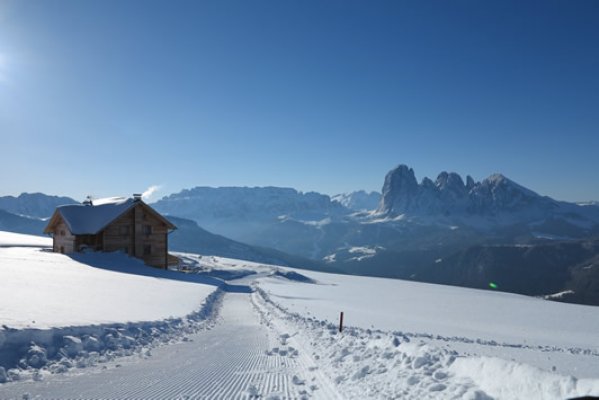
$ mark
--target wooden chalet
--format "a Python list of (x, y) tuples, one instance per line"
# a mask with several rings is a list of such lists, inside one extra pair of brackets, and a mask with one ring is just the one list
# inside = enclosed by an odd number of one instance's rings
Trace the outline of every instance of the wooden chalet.
[(176, 228), (173, 224), (148, 205), (143, 202), (140, 195), (135, 195), (131, 199), (118, 198), (98, 201), (88, 200), (82, 204), (61, 206), (56, 209), (43, 232), (53, 236), (53, 251), (67, 254), (88, 250), (109, 252), (120, 251), (142, 260), (148, 265), (165, 269), (169, 265), (168, 242), (168, 234)]

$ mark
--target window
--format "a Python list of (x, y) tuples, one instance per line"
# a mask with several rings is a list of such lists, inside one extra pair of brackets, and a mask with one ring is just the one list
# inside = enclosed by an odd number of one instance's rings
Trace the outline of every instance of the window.
[(125, 236), (129, 235), (129, 226), (120, 226), (119, 229), (119, 234), (123, 236)]
[(63, 230), (60, 231), (60, 236), (65, 236), (65, 231)]
[(65, 253), (64, 248), (64, 246), (60, 246), (60, 253), (64, 254)]
[(128, 254), (129, 253), (128, 246), (126, 246), (122, 248), (121, 251), (126, 254)]
[(152, 234), (152, 226), (150, 225), (144, 225), (143, 228), (143, 232), (145, 235), (149, 235)]
[(145, 256), (151, 255), (152, 247), (151, 245), (144, 245), (143, 250), (144, 257)]

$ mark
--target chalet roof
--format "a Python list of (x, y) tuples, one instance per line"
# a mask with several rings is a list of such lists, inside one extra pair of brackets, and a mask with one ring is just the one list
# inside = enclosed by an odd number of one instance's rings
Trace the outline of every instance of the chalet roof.
[(166, 223), (169, 229), (175, 229), (175, 226), (146, 204), (138, 200), (130, 198), (111, 198), (98, 201), (94, 201), (93, 205), (85, 204), (69, 205), (59, 206), (50, 220), (45, 230), (46, 233), (51, 232), (57, 216), (60, 215), (68, 227), (71, 234), (76, 235), (97, 234), (112, 222), (137, 204), (142, 204), (155, 214), (161, 220)]

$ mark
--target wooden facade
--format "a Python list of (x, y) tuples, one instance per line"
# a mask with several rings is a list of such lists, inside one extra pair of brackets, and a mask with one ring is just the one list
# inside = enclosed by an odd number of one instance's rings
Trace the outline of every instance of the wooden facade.
[(69, 253), (89, 250), (110, 252), (121, 251), (133, 257), (141, 259), (148, 265), (165, 269), (169, 264), (168, 245), (168, 233), (176, 227), (141, 200), (136, 200), (126, 211), (108, 223), (97, 233), (72, 234), (62, 214), (57, 209), (44, 232), (53, 234), (53, 251), (67, 254)]
[(63, 222), (62, 218), (56, 226), (55, 231), (53, 235), (53, 252), (59, 252), (65, 254), (71, 253), (75, 251), (75, 236), (71, 234), (71, 233), (64, 221)]

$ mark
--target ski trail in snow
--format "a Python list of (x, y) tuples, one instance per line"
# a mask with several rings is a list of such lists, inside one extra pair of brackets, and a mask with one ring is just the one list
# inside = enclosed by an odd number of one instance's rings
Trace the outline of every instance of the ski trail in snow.
[(0, 386), (0, 398), (20, 398), (61, 399), (271, 399), (283, 399), (338, 398), (333, 385), (319, 374), (315, 373), (308, 356), (289, 346), (286, 338), (271, 326), (262, 323), (260, 314), (253, 307), (248, 293), (226, 293), (217, 325), (213, 329), (189, 336), (190, 341), (160, 347), (152, 351), (152, 357), (146, 359), (132, 358), (120, 359), (108, 364), (108, 368), (79, 369), (69, 374), (52, 375), (39, 382), (16, 382)]

